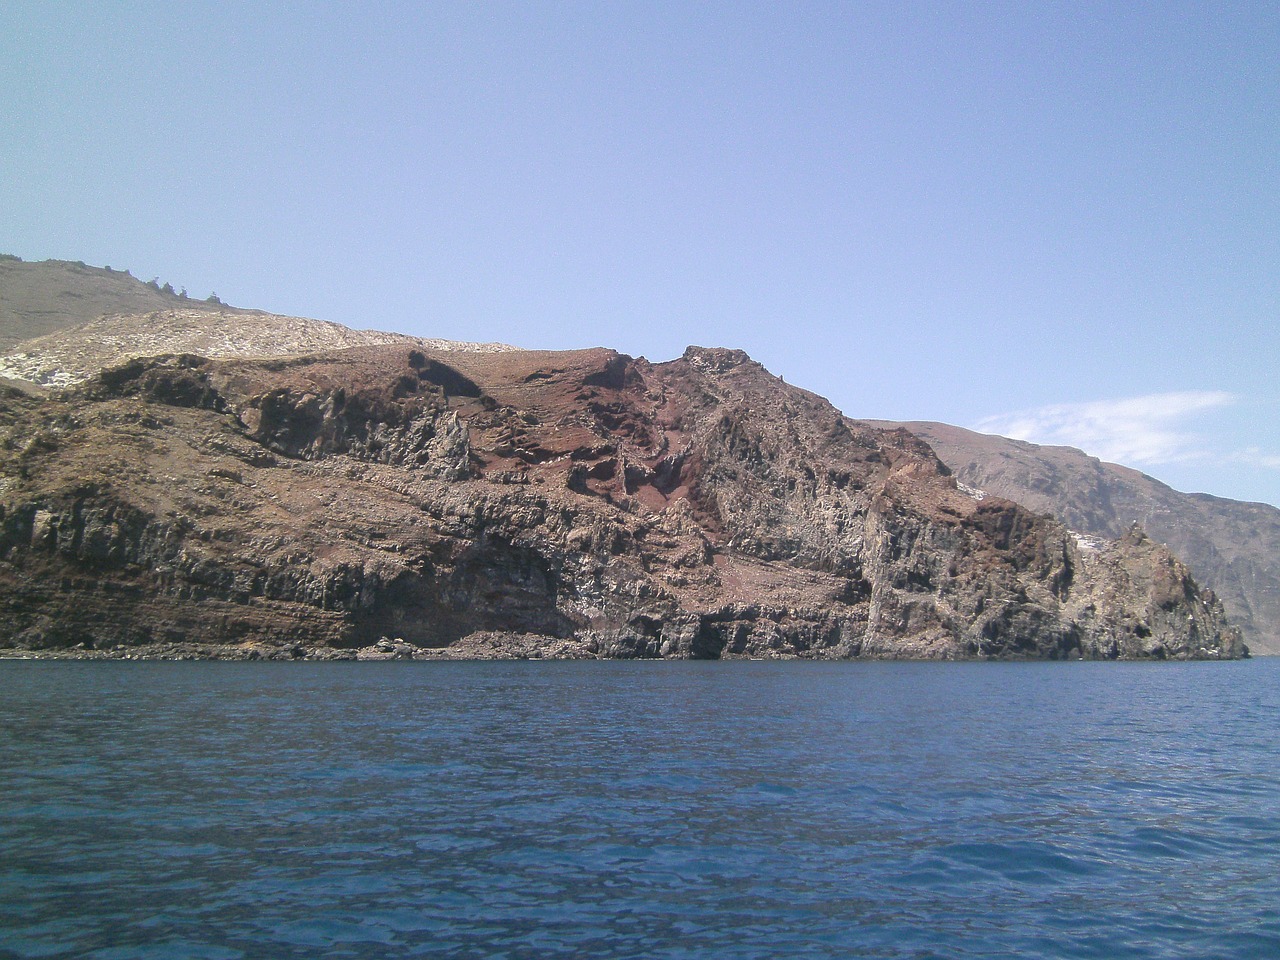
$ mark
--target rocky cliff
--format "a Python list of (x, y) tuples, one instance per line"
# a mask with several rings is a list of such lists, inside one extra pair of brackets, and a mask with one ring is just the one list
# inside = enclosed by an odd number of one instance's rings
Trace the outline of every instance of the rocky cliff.
[(1052, 514), (1070, 528), (1084, 534), (1106, 538), (1121, 537), (1135, 522), (1187, 562), (1198, 582), (1212, 589), (1220, 598), (1232, 623), (1239, 627), (1252, 653), (1280, 654), (1280, 510), (1267, 504), (1241, 502), (1206, 495), (1182, 493), (1134, 469), (1101, 461), (1074, 448), (1044, 446), (977, 433), (944, 424), (924, 422), (893, 424), (876, 422), (881, 428), (904, 427), (926, 440), (959, 480), (974, 488), (1017, 501), (1035, 511)]
[(905, 430), (881, 430), (849, 420), (820, 398), (784, 384), (738, 351), (691, 348), (678, 360), (656, 365), (609, 351), (449, 352), (393, 343), (296, 358), (216, 361), (187, 354), (131, 361), (56, 395), (0, 394), (0, 642), (16, 648), (205, 646), (205, 652), (308, 650), (382, 649), (637, 657), (1235, 657), (1245, 650), (1214, 595), (1201, 591), (1173, 554), (1135, 529), (1114, 541), (1081, 540), (1055, 520), (996, 497), (976, 498), (961, 488), (927, 445)]

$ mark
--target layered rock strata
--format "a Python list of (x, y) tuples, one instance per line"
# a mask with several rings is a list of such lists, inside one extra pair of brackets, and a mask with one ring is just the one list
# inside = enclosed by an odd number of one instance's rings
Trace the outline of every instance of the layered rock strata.
[(1245, 653), (1215, 597), (1199, 589), (1178, 559), (1135, 529), (1116, 541), (1080, 542), (1062, 524), (1006, 501), (966, 494), (926, 444), (904, 430), (880, 430), (848, 419), (819, 397), (781, 383), (740, 351), (691, 348), (678, 360), (656, 365), (609, 351), (444, 352), (387, 344), (304, 358), (214, 361), (190, 355), (131, 361), (63, 394), (42, 398), (9, 390), (0, 397), (0, 639), (12, 649), (171, 649), (296, 651), (376, 650), (383, 636), (391, 650), (618, 657), (1219, 658)]
[(1071, 447), (1046, 446), (977, 433), (945, 424), (922, 422), (895, 424), (871, 422), (880, 427), (904, 427), (926, 440), (959, 480), (977, 490), (1014, 500), (1037, 512), (1048, 512), (1077, 532), (1095, 537), (1119, 538), (1135, 523), (1186, 561), (1198, 582), (1218, 594), (1232, 623), (1239, 628), (1252, 653), (1280, 655), (1280, 510), (1268, 504), (1236, 501), (1203, 494), (1182, 493), (1134, 469), (1102, 461)]

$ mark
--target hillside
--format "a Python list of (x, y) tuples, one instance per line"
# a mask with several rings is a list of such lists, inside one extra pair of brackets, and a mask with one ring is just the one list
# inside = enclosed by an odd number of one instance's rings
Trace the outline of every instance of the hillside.
[(783, 383), (738, 351), (691, 348), (680, 359), (657, 365), (602, 349), (571, 352), (444, 352), (390, 344), (291, 359), (215, 361), (189, 356), (134, 361), (57, 396), (0, 395), (0, 596), (3, 642), (18, 650), (74, 647), (211, 655), (524, 655), (637, 657), (1214, 658), (1242, 655), (1240, 636), (1169, 551), (1133, 531), (1115, 542), (1081, 543), (1055, 521), (998, 498), (976, 499), (959, 489), (929, 448), (905, 430), (881, 431), (848, 420), (821, 398)]
[(491, 656), (1219, 658), (1243, 655), (1240, 636), (1173, 553), (1129, 527), (1106, 541), (1075, 536), (1060, 523), (1011, 502), (961, 488), (929, 447), (909, 432), (850, 421), (822, 398), (785, 384), (738, 350), (691, 348), (677, 360), (655, 364), (602, 349), (551, 353), (370, 331), (171, 297), (124, 274), (58, 262), (5, 262), (6, 276), (23, 282), (7, 291), (5, 325), (37, 335), (12, 343), (0, 359), (0, 374), (24, 386), (0, 391), (0, 647), (222, 656)]
[(1199, 582), (1214, 590), (1254, 653), (1280, 654), (1280, 510), (1266, 504), (1241, 502), (1200, 494), (1181, 493), (1138, 471), (1099, 460), (1073, 448), (1043, 446), (978, 433), (943, 424), (926, 422), (890, 423), (876, 421), (879, 426), (903, 426), (924, 439), (963, 483), (997, 496), (1012, 499), (1036, 511), (1049, 513), (1079, 533), (1111, 538), (1122, 536), (1134, 521), (1187, 562)]
[[(80, 262), (56, 261), (26, 262), (10, 255), (0, 255), (0, 353), (6, 353), (20, 342), (75, 327), (105, 315), (142, 314), (204, 304), (156, 288), (139, 280), (126, 271), (88, 266)], [(229, 313), (235, 308), (224, 307)]]
[(367, 330), (358, 331), (333, 322), (285, 316), (183, 298), (157, 290), (126, 273), (61, 261), (31, 263), (0, 257), (0, 380), (46, 387), (64, 387), (87, 380), (106, 367), (129, 359), (167, 353), (191, 353), (213, 358), (291, 356), (364, 345), (403, 344), (439, 350), (499, 351), (516, 349), (505, 344), (458, 342)]

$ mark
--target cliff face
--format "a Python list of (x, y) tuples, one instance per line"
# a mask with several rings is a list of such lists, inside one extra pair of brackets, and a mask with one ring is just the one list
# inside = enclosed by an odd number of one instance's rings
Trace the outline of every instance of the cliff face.
[(7, 391), (0, 401), (0, 643), (32, 648), (177, 642), (352, 648), (389, 636), (419, 647), (490, 651), (518, 642), (520, 652), (610, 656), (1019, 657), (1234, 657), (1245, 651), (1215, 598), (1198, 590), (1181, 562), (1137, 531), (1108, 543), (1081, 543), (1057, 522), (997, 498), (976, 499), (960, 489), (926, 444), (903, 430), (883, 431), (845, 418), (821, 398), (783, 384), (739, 351), (691, 348), (680, 360), (654, 365), (607, 351), (443, 352), (390, 344), (297, 359), (214, 361), (185, 355), (130, 362), (62, 395), (43, 398)]
[(1188, 563), (1198, 581), (1218, 594), (1232, 623), (1239, 627), (1250, 649), (1256, 653), (1280, 654), (1280, 510), (1266, 504), (1241, 502), (1199, 494), (1181, 493), (1129, 467), (1106, 463), (1073, 448), (1043, 446), (976, 433), (940, 423), (877, 424), (879, 426), (903, 426), (925, 439), (962, 483), (1016, 501), (1033, 510), (1052, 514), (1073, 530), (1098, 537), (1119, 538), (1136, 522)]

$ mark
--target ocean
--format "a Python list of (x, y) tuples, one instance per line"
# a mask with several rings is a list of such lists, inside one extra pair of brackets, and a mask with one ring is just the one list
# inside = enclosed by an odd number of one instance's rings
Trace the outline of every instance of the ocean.
[(0, 957), (232, 958), (1273, 958), (1280, 957), (1280, 658), (1228, 663), (450, 662), (306, 663), (0, 661)]

